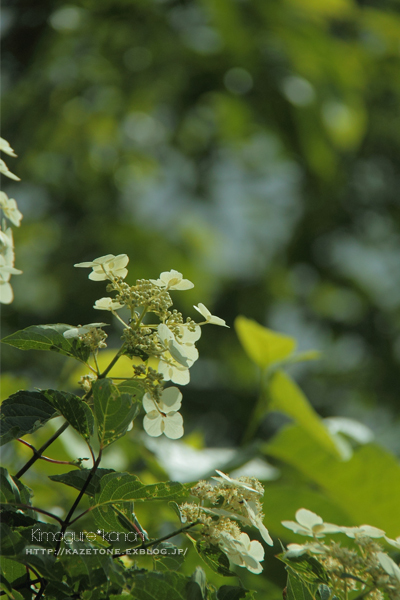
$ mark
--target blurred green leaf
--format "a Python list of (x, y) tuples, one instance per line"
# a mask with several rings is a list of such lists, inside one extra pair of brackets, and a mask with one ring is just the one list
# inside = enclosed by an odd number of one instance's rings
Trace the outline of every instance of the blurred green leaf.
[(277, 333), (267, 328), (262, 326), (255, 321), (242, 316), (238, 316), (235, 321), (235, 328), (240, 341), (249, 357), (254, 362), (262, 369), (269, 367), (273, 363), (278, 362), (286, 358), (292, 354), (296, 347), (296, 340), (288, 336)]

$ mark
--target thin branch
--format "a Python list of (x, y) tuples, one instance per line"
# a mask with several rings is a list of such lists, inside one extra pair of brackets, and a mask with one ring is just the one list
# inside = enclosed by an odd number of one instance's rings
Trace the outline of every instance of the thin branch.
[(69, 422), (65, 422), (51, 437), (45, 444), (37, 450), (37, 454), (34, 454), (30, 460), (19, 470), (15, 477), (19, 479), (41, 456), (44, 451), (66, 430), (69, 426)]
[[(181, 528), (162, 537), (155, 540), (144, 543), (137, 547), (137, 549), (145, 549), (157, 544), (161, 542), (169, 539), (175, 536), (188, 530), (193, 527), (199, 523), (197, 520), (196, 522), (192, 523)], [(128, 553), (123, 551), (122, 553), (112, 555), (112, 558), (116, 558), (124, 556)]]
[(68, 465), (77, 466), (75, 462), (73, 461), (62, 461), (54, 459), (41, 455), (37, 449), (31, 444), (20, 438), (17, 438), (17, 442), (18, 441), (30, 448), (33, 452), (34, 456), (37, 456), (37, 459), (41, 459), (52, 463), (59, 464), (63, 464)]
[(5, 506), (10, 505), (17, 508), (23, 508), (37, 512), (45, 515), (53, 519), (58, 521), (61, 525), (63, 523), (63, 519), (62, 519), (56, 515), (45, 510), (29, 505), (21, 503), (13, 503), (10, 502), (6, 503), (1, 503), (1, 505)]

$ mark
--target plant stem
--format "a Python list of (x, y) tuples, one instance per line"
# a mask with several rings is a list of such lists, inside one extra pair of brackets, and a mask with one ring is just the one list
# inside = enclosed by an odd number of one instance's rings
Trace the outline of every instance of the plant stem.
[[(143, 543), (136, 548), (145, 549), (161, 542), (169, 539), (175, 536), (188, 530), (198, 524), (198, 521), (194, 522), (181, 528), (162, 537), (155, 540)], [(128, 552), (123, 552), (118, 554), (113, 554), (112, 558), (117, 558), (121, 556), (125, 556)]]
[(59, 517), (50, 512), (47, 511), (33, 506), (21, 503), (6, 503), (9, 504), (15, 507), (28, 509), (45, 515), (53, 519), (58, 521), (61, 525), (64, 521)]
[(106, 377), (106, 376), (118, 360), (122, 355), (125, 348), (125, 342), (121, 347), (108, 366), (103, 372), (104, 373), (99, 374), (98, 378), (101, 379)]
[(30, 448), (38, 459), (41, 459), (52, 463), (59, 464), (64, 464), (68, 465), (77, 466), (74, 462), (70, 461), (63, 461), (52, 459), (48, 457), (39, 454), (38, 450), (32, 445), (24, 440), (18, 437), (17, 441), (18, 441)]
[(41, 458), (42, 454), (61, 434), (69, 427), (69, 423), (65, 422), (53, 435), (43, 446), (39, 448), (29, 461), (19, 470), (15, 477), (19, 479), (39, 458)]

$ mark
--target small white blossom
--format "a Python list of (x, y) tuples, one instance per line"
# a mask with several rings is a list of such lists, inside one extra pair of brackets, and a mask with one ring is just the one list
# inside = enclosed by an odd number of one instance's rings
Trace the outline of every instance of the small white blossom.
[(342, 532), (346, 534), (349, 538), (355, 538), (355, 536), (366, 536), (372, 538), (381, 538), (385, 536), (385, 531), (369, 525), (362, 525), (358, 527), (341, 527)]
[(319, 538), (324, 536), (327, 533), (331, 533), (342, 532), (343, 528), (333, 524), (328, 523), (324, 523), (322, 518), (309, 510), (303, 508), (296, 511), (296, 517), (297, 523), (292, 521), (282, 521), (283, 526), (301, 535)]
[(88, 333), (93, 329), (99, 328), (109, 325), (105, 323), (92, 323), (87, 325), (75, 327), (68, 330), (63, 333), (64, 338), (69, 339), (75, 338), (79, 337)]
[(400, 582), (400, 569), (398, 565), (386, 554), (382, 552), (378, 552), (376, 556), (377, 556), (380, 564), (387, 574), (396, 579)]
[(98, 310), (102, 310), (113, 311), (118, 310), (124, 307), (124, 306), (125, 305), (115, 301), (111, 298), (107, 297), (104, 297), (96, 301), (93, 307), (94, 308)]
[(147, 392), (143, 398), (143, 407), (147, 414), (144, 418), (143, 422), (143, 426), (147, 434), (153, 437), (157, 437), (164, 433), (169, 439), (177, 439), (182, 437), (184, 432), (183, 427), (183, 420), (181, 414), (178, 412), (181, 406), (182, 394), (176, 387), (169, 387), (163, 391), (160, 401), (156, 402)]
[(220, 477), (213, 476), (212, 478), (220, 483), (226, 484), (236, 488), (242, 488), (255, 493), (262, 495), (262, 493), (254, 489), (245, 482), (241, 481), (237, 479), (233, 479), (224, 473), (218, 470), (216, 471)]
[(9, 170), (8, 167), (5, 162), (1, 159), (0, 160), (0, 172), (11, 179), (15, 180), (16, 181), (20, 181), (20, 178), (18, 177)]
[(11, 147), (8, 141), (7, 142), (4, 138), (0, 137), (0, 150), (8, 155), (13, 157), (17, 157), (16, 153), (14, 151)]
[(323, 553), (325, 548), (322, 544), (314, 543), (307, 543), (303, 545), (295, 544), (288, 544), (286, 552), (284, 553), (286, 558), (295, 558), (303, 555), (308, 551), (315, 553)]
[(260, 562), (264, 560), (264, 550), (261, 544), (257, 541), (251, 541), (248, 535), (243, 532), (237, 539), (227, 532), (222, 532), (219, 545), (224, 552), (233, 564), (246, 568), (251, 572), (257, 574), (262, 573), (262, 567)]
[(13, 199), (9, 199), (7, 195), (4, 192), (0, 191), (0, 206), (3, 211), (6, 218), (10, 220), (14, 225), (18, 227), (20, 226), (20, 222), (23, 216), (21, 212), (18, 210), (16, 201)]
[(13, 299), (13, 292), (10, 282), (11, 275), (17, 275), (22, 273), (21, 270), (14, 268), (14, 259), (15, 261), (14, 250), (13, 237), (11, 228), (9, 228), (4, 232), (0, 230), (0, 242), (2, 247), (0, 249), (0, 303), (5, 304), (10, 304)]
[(159, 361), (157, 369), (159, 373), (163, 375), (165, 381), (171, 381), (180, 385), (187, 385), (190, 380), (189, 368), (185, 367), (180, 364), (171, 356), (169, 352), (165, 352), (163, 356)]
[(188, 280), (183, 278), (182, 274), (175, 270), (172, 270), (168, 272), (162, 272), (157, 280), (151, 279), (150, 278), (150, 282), (159, 287), (168, 290), (185, 290), (193, 288), (194, 284)]
[(129, 261), (129, 257), (125, 254), (115, 256), (110, 254), (98, 258), (90, 262), (77, 263), (73, 266), (77, 267), (86, 268), (90, 267), (94, 270), (87, 276), (94, 281), (102, 281), (108, 279), (120, 278), (124, 279), (129, 271), (125, 268)]
[(258, 529), (263, 539), (268, 545), (273, 546), (273, 541), (271, 538), (267, 529), (263, 523), (262, 518), (257, 509), (256, 505), (253, 501), (249, 501), (243, 500), (246, 507), (248, 515), (248, 519), (251, 525), (257, 529)]
[(204, 304), (200, 303), (198, 305), (193, 307), (205, 318), (207, 324), (213, 324), (221, 326), (229, 327), (223, 319), (213, 315), (211, 313), (206, 307)]
[(180, 341), (177, 341), (173, 333), (165, 324), (161, 323), (157, 328), (157, 332), (159, 339), (165, 348), (178, 363), (187, 368), (191, 366), (198, 357), (198, 352), (191, 340), (193, 336), (196, 337), (195, 333), (191, 336), (189, 331), (186, 330)]
[(394, 540), (385, 536), (385, 539), (387, 543), (388, 543), (397, 549), (399, 549), (400, 551), (400, 536), (395, 539)]

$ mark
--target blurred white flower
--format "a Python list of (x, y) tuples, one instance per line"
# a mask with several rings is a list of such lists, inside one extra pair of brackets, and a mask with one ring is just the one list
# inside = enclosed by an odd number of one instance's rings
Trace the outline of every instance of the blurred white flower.
[(372, 538), (381, 538), (385, 536), (385, 531), (382, 530), (373, 526), (367, 525), (362, 525), (358, 527), (341, 527), (342, 532), (346, 534), (349, 538), (355, 538), (356, 535), (361, 536), (361, 535), (366, 536)]
[(398, 537), (394, 540), (385, 536), (385, 539), (387, 543), (388, 543), (397, 549), (399, 549), (400, 551), (400, 536)]
[(16, 153), (14, 151), (11, 147), (8, 141), (7, 142), (4, 138), (0, 137), (0, 150), (8, 155), (13, 157), (17, 157)]
[(296, 522), (290, 521), (282, 521), (283, 526), (299, 534), (318, 538), (323, 537), (327, 533), (331, 533), (342, 532), (343, 528), (333, 524), (328, 523), (324, 523), (322, 518), (309, 510), (302, 508), (296, 512)]
[(87, 276), (94, 281), (102, 281), (108, 279), (120, 278), (124, 279), (129, 271), (125, 268), (129, 261), (129, 257), (125, 254), (115, 256), (111, 254), (108, 254), (89, 262), (78, 263), (73, 266), (84, 268), (90, 267), (94, 270)]
[(246, 568), (251, 572), (257, 574), (262, 572), (262, 567), (260, 562), (264, 560), (264, 550), (261, 544), (257, 541), (251, 541), (248, 535), (243, 532), (237, 539), (227, 532), (221, 532), (221, 541), (219, 545), (226, 554), (233, 564)]
[(263, 523), (262, 518), (257, 509), (255, 502), (243, 500), (246, 507), (248, 515), (248, 520), (252, 526), (258, 529), (263, 539), (268, 545), (273, 546), (273, 541), (271, 538), (267, 529)]
[(76, 338), (90, 332), (92, 329), (99, 328), (109, 325), (105, 323), (92, 323), (84, 326), (79, 326), (68, 330), (63, 333), (64, 338), (69, 339)]
[(295, 544), (288, 544), (286, 552), (284, 553), (285, 557), (292, 558), (298, 557), (304, 554), (308, 551), (310, 551), (313, 553), (324, 553), (324, 547), (322, 544), (314, 543), (307, 543), (303, 545)]
[(4, 192), (0, 191), (0, 206), (3, 211), (6, 218), (10, 220), (14, 225), (18, 227), (20, 226), (20, 222), (23, 216), (21, 212), (18, 210), (16, 201), (13, 199), (9, 199), (7, 195)]
[(382, 552), (378, 552), (376, 555), (380, 564), (387, 574), (396, 579), (400, 582), (400, 569), (398, 565), (386, 554)]
[(104, 297), (96, 301), (93, 307), (94, 308), (98, 310), (102, 310), (113, 311), (118, 310), (124, 307), (124, 306), (125, 305), (115, 301), (111, 298), (107, 297)]
[(164, 433), (169, 439), (177, 439), (182, 437), (184, 432), (183, 427), (183, 419), (179, 412), (181, 406), (182, 394), (176, 387), (170, 387), (165, 389), (162, 393), (161, 399), (157, 403), (147, 392), (143, 398), (143, 407), (147, 414), (144, 418), (143, 423), (143, 427), (147, 434), (153, 437), (157, 437)]
[(262, 495), (262, 493), (256, 490), (250, 486), (246, 483), (237, 479), (233, 479), (224, 473), (216, 469), (216, 473), (218, 473), (219, 477), (212, 476), (211, 478), (217, 481), (226, 485), (229, 485), (236, 488), (242, 488), (254, 493)]
[(159, 339), (164, 347), (178, 363), (187, 368), (191, 366), (199, 356), (192, 340), (197, 334), (189, 335), (193, 332), (190, 332), (186, 329), (180, 341), (178, 341), (173, 333), (165, 324), (161, 323), (157, 328), (157, 332)]
[(150, 278), (150, 282), (159, 287), (164, 288), (167, 290), (185, 290), (193, 288), (194, 284), (188, 280), (183, 278), (182, 274), (175, 270), (172, 270), (168, 272), (162, 272), (157, 280), (151, 279)]
[(11, 228), (9, 228), (4, 232), (0, 230), (0, 241), (1, 245), (0, 252), (0, 303), (9, 304), (13, 301), (13, 291), (9, 282), (12, 275), (17, 275), (22, 273), (21, 270), (14, 268), (14, 262), (15, 258), (14, 251), (13, 236)]
[(171, 381), (181, 385), (185, 385), (189, 383), (190, 379), (189, 368), (183, 366), (174, 359), (169, 352), (165, 352), (159, 362), (157, 368), (158, 372), (162, 374), (165, 381)]
[(5, 162), (1, 159), (0, 160), (0, 173), (16, 181), (20, 181), (20, 178), (18, 177), (9, 170), (8, 167)]
[(200, 303), (198, 305), (193, 307), (205, 318), (207, 324), (213, 324), (228, 327), (226, 324), (225, 320), (216, 316), (212, 315), (210, 311), (208, 310), (204, 304)]

